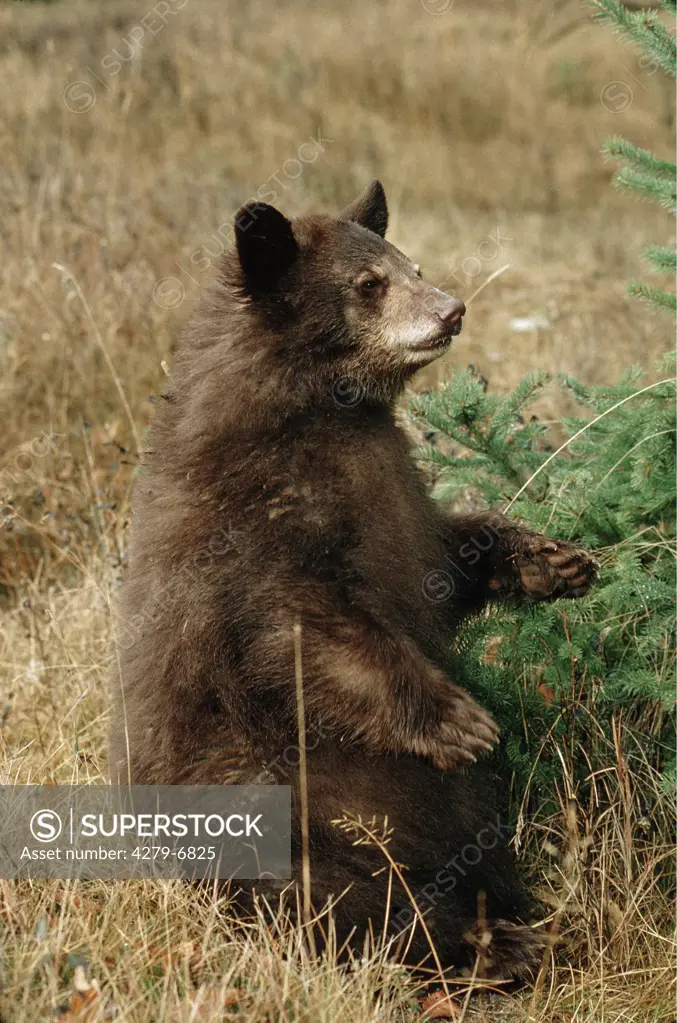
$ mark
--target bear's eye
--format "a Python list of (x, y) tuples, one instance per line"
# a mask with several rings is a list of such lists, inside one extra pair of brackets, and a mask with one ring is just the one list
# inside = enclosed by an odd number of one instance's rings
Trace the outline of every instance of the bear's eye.
[(378, 278), (374, 277), (370, 277), (360, 282), (359, 287), (360, 291), (364, 294), (373, 294), (379, 289), (383, 287), (384, 282)]

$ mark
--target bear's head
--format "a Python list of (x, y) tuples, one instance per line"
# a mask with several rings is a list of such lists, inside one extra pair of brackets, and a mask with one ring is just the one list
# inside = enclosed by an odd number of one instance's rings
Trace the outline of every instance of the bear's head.
[(262, 203), (248, 203), (235, 216), (236, 253), (229, 262), (228, 278), (265, 330), (261, 332), (276, 346), (279, 356), (297, 366), (300, 374), (312, 364), (316, 378), (327, 380), (353, 376), (373, 395), (383, 397), (397, 392), (412, 374), (444, 353), (460, 330), (465, 307), (461, 300), (444, 293), (422, 280), (418, 266), (384, 238), (389, 217), (382, 183), (373, 180), (362, 195), (335, 217), (314, 214), (289, 221), (275, 207)]

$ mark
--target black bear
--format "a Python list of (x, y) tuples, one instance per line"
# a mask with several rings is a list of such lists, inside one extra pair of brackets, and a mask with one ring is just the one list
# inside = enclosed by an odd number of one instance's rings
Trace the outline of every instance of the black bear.
[[(495, 744), (499, 731), (490, 716), (449, 676), (448, 651), (455, 630), (493, 598), (542, 599), (585, 594), (596, 565), (582, 549), (540, 536), (495, 512), (451, 517), (431, 499), (393, 412), (396, 401), (412, 374), (445, 352), (461, 328), (465, 305), (422, 281), (418, 267), (385, 239), (388, 215), (383, 187), (377, 181), (337, 217), (315, 214), (290, 221), (268, 204), (248, 204), (235, 216), (235, 249), (226, 255), (182, 342), (168, 392), (157, 411), (136, 488), (129, 568), (122, 589), (116, 666), (112, 686), (111, 774), (113, 781), (173, 784), (275, 782), (292, 785), (294, 878), (301, 877), (298, 759), (287, 755), (298, 744), (294, 625), (300, 625), (306, 727), (312, 903), (318, 909), (333, 896), (338, 939), (361, 947), (367, 930), (395, 935), (413, 911), (397, 881), (390, 892), (381, 849), (353, 842), (334, 822), (345, 814), (388, 822), (391, 857), (406, 867), (406, 880), (443, 961), (459, 966), (473, 961), (478, 947), (491, 968), (520, 975), (534, 967), (540, 945), (526, 921), (530, 909), (491, 790), (491, 775), (475, 759)], [(407, 934), (402, 955), (419, 962), (430, 952), (420, 924)], [(270, 895), (273, 882), (253, 887)]]

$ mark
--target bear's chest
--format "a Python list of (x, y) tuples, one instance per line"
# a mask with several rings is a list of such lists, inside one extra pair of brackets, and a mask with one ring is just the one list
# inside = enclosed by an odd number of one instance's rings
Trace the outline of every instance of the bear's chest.
[(398, 448), (381, 446), (373, 450), (366, 449), (350, 477), (350, 494), (348, 505), (353, 541), (349, 555), (357, 574), (380, 600), (414, 613), (425, 609), (426, 578), (445, 567), (444, 551), (439, 514), (434, 503), (425, 490), (410, 457)]

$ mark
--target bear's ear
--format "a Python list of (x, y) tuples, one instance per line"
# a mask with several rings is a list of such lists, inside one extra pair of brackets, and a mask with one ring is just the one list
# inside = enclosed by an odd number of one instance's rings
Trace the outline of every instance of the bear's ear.
[(340, 213), (340, 219), (353, 221), (385, 238), (388, 224), (388, 211), (384, 189), (380, 181), (374, 179), (367, 186), (363, 193)]
[(291, 224), (276, 208), (266, 203), (246, 203), (235, 215), (234, 224), (238, 256), (246, 286), (252, 293), (270, 291), (290, 268), (298, 254), (298, 247)]

